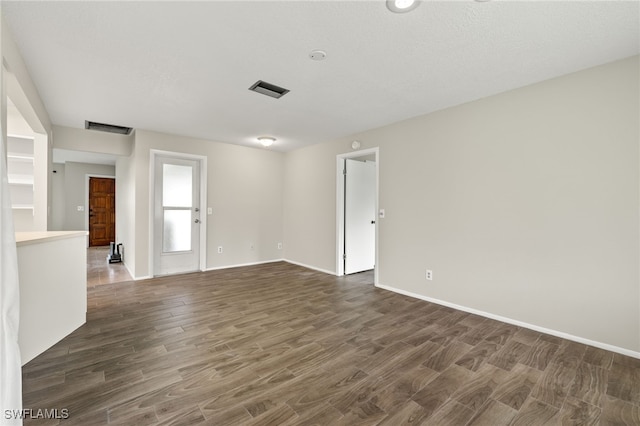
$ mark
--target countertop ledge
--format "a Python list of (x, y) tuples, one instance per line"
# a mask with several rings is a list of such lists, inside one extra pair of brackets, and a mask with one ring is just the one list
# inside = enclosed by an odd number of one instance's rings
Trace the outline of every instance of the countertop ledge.
[(15, 235), (17, 247), (31, 244), (35, 244), (58, 240), (77, 237), (83, 237), (89, 234), (87, 231), (43, 231), (39, 232), (16, 232)]

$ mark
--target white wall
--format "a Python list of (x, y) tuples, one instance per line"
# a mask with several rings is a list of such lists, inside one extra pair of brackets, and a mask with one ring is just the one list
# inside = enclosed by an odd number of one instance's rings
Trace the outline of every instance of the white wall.
[[(64, 174), (64, 187), (65, 194), (64, 201), (65, 209), (63, 230), (88, 230), (87, 222), (88, 208), (87, 204), (88, 189), (86, 179), (86, 175), (115, 176), (115, 167), (107, 165), (94, 164), (70, 162), (66, 162)], [(84, 211), (77, 211), (77, 206), (84, 206)], [(57, 199), (53, 201), (54, 205), (62, 201)], [(56, 207), (52, 210), (57, 213), (60, 208)], [(59, 222), (59, 217), (54, 219)]]
[(75, 151), (92, 152), (106, 154), (111, 154), (121, 156), (129, 156), (132, 152), (134, 138), (134, 134), (128, 135), (123, 135), (99, 131), (73, 128), (58, 125), (53, 126), (54, 140), (54, 148)]
[[(50, 180), (48, 178), (52, 165), (52, 125), (48, 113), (30, 76), (16, 44), (7, 26), (3, 24), (0, 40), (2, 44), (2, 57), (4, 82), (3, 95), (9, 96), (15, 106), (12, 110), (20, 115), (23, 122), (15, 132), (32, 131), (29, 135), (35, 136), (36, 154), (34, 165), (34, 207), (33, 216), (29, 221), (22, 211), (17, 214), (16, 223), (25, 225), (17, 229), (25, 229), (46, 230), (50, 226), (51, 218), (49, 214), (49, 209), (51, 205)], [(6, 107), (3, 107), (3, 121), (6, 113)]]
[(135, 196), (136, 192), (135, 183), (135, 160), (132, 155), (128, 157), (118, 157), (115, 168), (116, 176), (116, 243), (123, 243), (124, 253), (123, 261), (132, 276), (134, 275), (136, 260), (135, 255), (136, 251), (135, 230)]
[(30, 76), (19, 50), (7, 25), (3, 23), (1, 31), (2, 55), (4, 64), (9, 72), (5, 75), (6, 81), (6, 93), (12, 100), (33, 131), (51, 136), (52, 125), (51, 121), (37, 90)]
[(64, 229), (66, 206), (65, 175), (65, 165), (61, 163), (54, 163), (52, 167), (51, 183), (52, 193), (51, 225), (49, 230), (55, 231), (59, 231)]
[[(386, 209), (386, 218), (379, 220), (379, 263), (380, 283), (397, 289), (632, 351), (640, 352), (639, 193), (639, 76), (638, 56), (569, 75), (331, 142), (287, 153), (285, 164), (284, 216), (285, 258), (322, 269), (335, 270), (335, 155), (350, 151), (350, 140), (359, 139), (365, 148), (380, 146), (380, 207)], [(425, 281), (426, 268), (434, 270), (434, 281)]]
[[(206, 156), (208, 168), (207, 203), (203, 203), (203, 211), (207, 206), (213, 208), (213, 215), (202, 216), (207, 222), (207, 268), (213, 268), (282, 259), (282, 250), (277, 250), (277, 243), (282, 242), (283, 174), (284, 154), (260, 148), (251, 148), (147, 131), (137, 130), (135, 138), (135, 205), (130, 205), (128, 214), (135, 215), (135, 277), (144, 277), (152, 275), (149, 266), (149, 174), (150, 149), (154, 149)], [(223, 254), (217, 254), (217, 246), (223, 246)]]

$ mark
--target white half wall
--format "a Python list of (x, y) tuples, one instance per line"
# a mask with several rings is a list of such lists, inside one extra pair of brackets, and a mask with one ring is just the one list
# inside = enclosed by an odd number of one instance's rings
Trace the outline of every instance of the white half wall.
[[(379, 282), (384, 286), (585, 339), (640, 353), (640, 157), (639, 60), (636, 56), (341, 139), (287, 153), (285, 157), (284, 219), (285, 259), (335, 272), (335, 159), (337, 154), (349, 152), (352, 139), (362, 141), (362, 148), (380, 147), (380, 207), (386, 210), (386, 218), (379, 220)], [(433, 281), (425, 280), (425, 269), (433, 270)]]

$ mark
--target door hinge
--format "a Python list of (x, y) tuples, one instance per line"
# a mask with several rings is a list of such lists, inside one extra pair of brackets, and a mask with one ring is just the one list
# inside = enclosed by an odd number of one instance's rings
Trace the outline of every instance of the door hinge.
[(343, 175), (346, 175), (347, 173), (346, 168), (344, 168), (343, 171)]
[(346, 260), (347, 256), (346, 254), (347, 253), (343, 254), (343, 260)]

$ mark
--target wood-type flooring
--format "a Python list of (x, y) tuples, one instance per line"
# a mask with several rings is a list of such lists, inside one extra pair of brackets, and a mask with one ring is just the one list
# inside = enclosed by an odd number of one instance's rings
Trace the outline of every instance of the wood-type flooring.
[(25, 419), (25, 425), (156, 425), (478, 425), (640, 425), (640, 360), (375, 288), (370, 273), (339, 278), (286, 263), (278, 263), (88, 287), (88, 323), (23, 367), (23, 406), (30, 409), (68, 410), (68, 419)]

